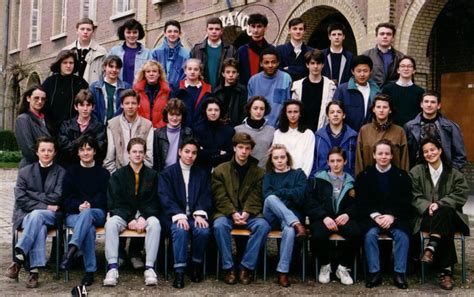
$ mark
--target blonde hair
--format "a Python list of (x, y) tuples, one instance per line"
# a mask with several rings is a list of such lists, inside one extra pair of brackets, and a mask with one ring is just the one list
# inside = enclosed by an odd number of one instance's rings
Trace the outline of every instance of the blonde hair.
[(185, 63), (183, 67), (184, 72), (185, 72), (187, 67), (189, 63), (194, 62), (198, 64), (199, 66), (200, 72), (199, 79), (202, 80), (204, 79), (203, 75), (204, 67), (200, 59), (193, 58), (189, 58)]
[(163, 66), (158, 62), (154, 60), (149, 60), (142, 65), (136, 74), (134, 83), (137, 83), (145, 79), (145, 71), (150, 67), (156, 67), (158, 68), (159, 76), (159, 80), (162, 81), (167, 82), (166, 74)]
[(286, 146), (283, 144), (275, 144), (271, 146), (271, 147), (268, 151), (267, 155), (266, 170), (268, 172), (273, 172), (275, 168), (273, 163), (272, 160), (272, 155), (275, 150), (281, 149), (285, 151), (287, 158), (287, 165), (291, 168), (293, 168), (293, 161), (291, 155), (288, 150)]

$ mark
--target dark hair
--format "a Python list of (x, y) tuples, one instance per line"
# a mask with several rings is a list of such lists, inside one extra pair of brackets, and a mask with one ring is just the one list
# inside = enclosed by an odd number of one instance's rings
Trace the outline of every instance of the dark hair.
[(378, 146), (381, 145), (386, 145), (390, 147), (391, 154), (393, 155), (393, 144), (390, 140), (383, 138), (385, 139), (381, 139), (376, 142), (373, 147), (373, 153), (375, 153)]
[(374, 98), (371, 105), (370, 110), (372, 112), (374, 120), (376, 118), (375, 114), (373, 111), (373, 110), (375, 107), (377, 101), (383, 101), (388, 103), (391, 112), (388, 116), (389, 121), (393, 116), (395, 112), (393, 102), (390, 96), (391, 95), (381, 93), (379, 94), (377, 94)]
[(244, 132), (236, 132), (232, 138), (232, 143), (234, 147), (238, 145), (239, 144), (246, 144), (250, 145), (252, 149), (254, 148), (255, 144), (255, 142), (253, 138), (248, 134)]
[(124, 35), (125, 29), (132, 30), (138, 30), (138, 40), (140, 40), (144, 38), (145, 34), (144, 29), (141, 23), (135, 19), (128, 19), (123, 25), (118, 28), (117, 33), (118, 36), (120, 40), (125, 40), (125, 36)]
[(416, 70), (416, 63), (415, 59), (411, 56), (406, 55), (404, 56), (398, 61), (397, 68), (399, 68), (402, 61), (406, 59), (410, 60), (413, 65), (413, 69)]
[(137, 99), (137, 103), (140, 103), (140, 96), (135, 90), (131, 89), (125, 89), (120, 95), (120, 102), (123, 104), (124, 99), (127, 97), (133, 97)]
[(222, 103), (218, 98), (214, 97), (210, 96), (212, 97), (207, 97), (202, 104), (201, 109), (203, 115), (206, 120), (207, 118), (206, 110), (210, 104), (214, 104), (218, 105), (220, 111), (220, 115), (219, 116), (218, 121), (222, 119), (224, 115), (222, 111)]
[(271, 111), (271, 106), (264, 96), (252, 96), (245, 106), (245, 110), (249, 118), (250, 116), (250, 111), (252, 106), (255, 101), (261, 101), (264, 103), (265, 109), (264, 116), (267, 116)]
[(381, 28), (387, 28), (392, 30), (393, 34), (394, 37), (396, 33), (396, 28), (394, 24), (389, 22), (382, 22), (384, 23), (380, 23), (376, 26), (375, 31), (376, 35), (378, 34), (378, 30)]
[(168, 116), (170, 113), (173, 114), (177, 113), (181, 115), (182, 117), (181, 123), (185, 122), (186, 116), (186, 107), (183, 101), (177, 98), (171, 98), (167, 103), (164, 108), (162, 113), (163, 117), (163, 121), (168, 124)]
[(197, 139), (193, 137), (187, 137), (183, 139), (179, 147), (179, 149), (183, 149), (186, 145), (194, 145), (199, 151), (200, 145)]
[(46, 104), (47, 98), (47, 94), (45, 90), (41, 85), (35, 85), (37, 84), (33, 85), (23, 93), (21, 101), (20, 109), (19, 110), (19, 114), (25, 113), (29, 111), (30, 109), (30, 104), (27, 100), (27, 97), (33, 96), (32, 95), (35, 90), (39, 90), (45, 93), (46, 97), (45, 106)]
[(168, 26), (173, 26), (177, 27), (180, 32), (181, 32), (181, 26), (179, 22), (175, 20), (170, 20), (166, 22), (164, 26), (164, 30), (165, 32)]
[(239, 73), (239, 65), (238, 61), (234, 58), (227, 58), (223, 61), (222, 66), (222, 72), (224, 72), (226, 67), (231, 67), (235, 68)]
[(76, 24), (76, 28), (77, 30), (79, 26), (83, 24), (87, 24), (92, 25), (93, 29), (93, 32), (97, 27), (98, 26), (94, 24), (93, 20), (92, 20), (89, 18), (81, 18)]
[(208, 19), (207, 19), (206, 23), (206, 27), (210, 24), (216, 24), (220, 25), (221, 28), (223, 28), (223, 24), (221, 19), (217, 17), (212, 17)]
[(61, 68), (61, 64), (65, 59), (73, 57), (74, 63), (73, 73), (77, 72), (79, 67), (78, 62), (77, 55), (75, 51), (76, 50), (61, 50), (58, 54), (55, 60), (50, 66), (50, 68), (51, 72), (56, 73), (60, 73)]
[(261, 24), (265, 27), (267, 27), (268, 23), (268, 20), (266, 16), (262, 14), (258, 13), (254, 13), (249, 15), (247, 22), (248, 25), (257, 24)]
[(55, 138), (50, 136), (41, 136), (36, 139), (35, 146), (35, 152), (37, 152), (41, 143), (52, 143), (54, 147), (55, 152), (57, 152), (57, 144)]
[(273, 144), (268, 151), (268, 154), (266, 164), (266, 171), (269, 172), (273, 172), (275, 168), (273, 163), (272, 160), (272, 155), (274, 151), (278, 149), (284, 149), (287, 157), (287, 164), (291, 169), (293, 166), (293, 160), (291, 155), (287, 148), (284, 144)]
[(307, 64), (308, 64), (313, 60), (318, 63), (323, 64), (325, 63), (325, 57), (323, 53), (319, 50), (318, 49), (314, 49), (310, 51), (309, 51), (304, 54), (305, 62)]
[(441, 161), (442, 161), (443, 165), (450, 166), (448, 167), (452, 166), (451, 162), (449, 160), (446, 155), (441, 143), (437, 138), (431, 137), (427, 137), (422, 139), (420, 143), (419, 154), (419, 158), (418, 162), (423, 164), (427, 164), (427, 162), (424, 157), (423, 150), (423, 146), (429, 143), (431, 143), (437, 147), (437, 148), (442, 150), (440, 157)]
[(97, 153), (99, 149), (98, 141), (92, 136), (88, 134), (84, 134), (82, 135), (74, 141), (74, 153), (77, 155), (79, 153), (79, 149), (85, 146), (86, 145), (88, 145)]
[(332, 154), (337, 154), (341, 155), (344, 161), (348, 160), (347, 159), (347, 156), (346, 151), (342, 148), (338, 146), (333, 146), (329, 151), (327, 155), (327, 160), (329, 160), (329, 156)]
[(343, 114), (345, 114), (345, 110), (344, 103), (342, 101), (338, 100), (332, 100), (326, 105), (326, 109), (325, 110), (327, 116), (329, 113), (330, 107), (333, 105), (337, 105), (343, 112)]
[(327, 32), (329, 36), (332, 32), (333, 31), (337, 30), (341, 30), (344, 35), (345, 35), (345, 33), (346, 29), (344, 25), (340, 23), (333, 23), (328, 26), (327, 31)]
[(371, 71), (373, 68), (373, 62), (371, 58), (365, 55), (359, 55), (352, 58), (351, 68), (352, 72), (358, 65), (368, 65)]
[(133, 145), (138, 144), (142, 145), (144, 149), (144, 152), (146, 152), (147, 148), (146, 141), (143, 139), (139, 137), (133, 137), (135, 138), (131, 138), (127, 145), (127, 152), (129, 153)]
[(264, 61), (263, 60), (263, 56), (266, 55), (274, 55), (276, 57), (277, 61), (280, 61), (280, 58), (278, 53), (276, 49), (277, 48), (272, 47), (268, 47), (263, 50), (262, 51), (260, 55), (260, 62)]
[(303, 24), (304, 29), (306, 29), (306, 25), (303, 19), (299, 17), (295, 18), (294, 18), (289, 21), (288, 26), (290, 28), (297, 25), (302, 24)]
[(110, 55), (106, 57), (102, 65), (103, 69), (104, 68), (107, 66), (111, 66), (112, 62), (114, 62), (115, 63), (117, 67), (122, 68), (123, 66), (122, 60), (119, 56), (115, 55)]
[(93, 94), (88, 90), (86, 89), (81, 89), (76, 95), (74, 99), (74, 105), (77, 105), (86, 102), (90, 103), (91, 105), (95, 105), (95, 102)]
[(427, 90), (423, 93), (422, 98), (423, 98), (427, 96), (433, 96), (437, 98), (438, 105), (441, 101), (441, 98), (439, 93), (433, 90)]
[(297, 130), (303, 133), (306, 129), (303, 124), (302, 121), (303, 109), (303, 105), (301, 101), (293, 99), (290, 100), (286, 101), (285, 101), (281, 110), (279, 117), (278, 128), (281, 132), (285, 133), (288, 132), (289, 128), (289, 121), (286, 113), (287, 111), (287, 107), (291, 105), (295, 105), (299, 106), (300, 114), (300, 118), (298, 122), (298, 126)]

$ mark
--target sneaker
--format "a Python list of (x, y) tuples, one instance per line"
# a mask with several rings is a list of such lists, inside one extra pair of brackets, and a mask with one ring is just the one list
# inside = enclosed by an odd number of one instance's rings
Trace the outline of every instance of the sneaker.
[(318, 279), (319, 282), (325, 284), (330, 282), (330, 275), (332, 271), (331, 270), (331, 264), (326, 264), (328, 265), (321, 266)]
[(118, 282), (119, 274), (118, 270), (115, 268), (113, 268), (108, 271), (104, 280), (103, 283), (104, 286), (116, 286)]
[(155, 272), (152, 268), (148, 268), (150, 269), (145, 270), (144, 275), (145, 281), (145, 285), (148, 286), (153, 286), (157, 285), (158, 281), (157, 276)]
[(144, 263), (142, 259), (139, 257), (132, 257), (131, 256), (130, 261), (134, 269), (142, 269), (144, 267)]
[(351, 285), (353, 284), (353, 280), (349, 272), (351, 270), (341, 265), (338, 265), (338, 267), (336, 272), (336, 276), (339, 280), (340, 278), (341, 283), (345, 285)]

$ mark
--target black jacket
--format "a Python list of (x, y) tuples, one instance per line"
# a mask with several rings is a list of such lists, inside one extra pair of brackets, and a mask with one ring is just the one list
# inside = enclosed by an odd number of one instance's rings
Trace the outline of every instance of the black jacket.
[[(169, 141), (167, 135), (167, 127), (163, 127), (155, 130), (154, 132), (153, 147), (153, 169), (158, 172), (161, 172), (164, 168), (169, 148)], [(186, 127), (182, 127), (180, 132), (178, 148), (184, 139), (193, 136), (193, 132), (192, 132), (191, 128)], [(178, 160), (178, 155), (176, 155), (176, 160)]]
[[(229, 118), (230, 124), (234, 127), (240, 125), (243, 121), (245, 117), (245, 106), (247, 103), (248, 95), (247, 90), (245, 86), (238, 82), (233, 88), (229, 102), (229, 106), (224, 106), (223, 109), (227, 110), (227, 114), (222, 118)], [(223, 84), (221, 84), (213, 91), (213, 96), (220, 100), (223, 104), (226, 102), (225, 97), (225, 93)]]

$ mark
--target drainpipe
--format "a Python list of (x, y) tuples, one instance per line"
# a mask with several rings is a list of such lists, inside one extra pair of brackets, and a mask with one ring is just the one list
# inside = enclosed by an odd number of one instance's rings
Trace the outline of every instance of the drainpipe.
[(0, 66), (0, 84), (1, 82), (0, 89), (0, 130), (4, 129), (4, 111), (5, 99), (7, 83), (7, 77), (6, 73), (7, 65), (8, 50), (9, 32), (9, 18), (10, 0), (3, 0), (3, 10), (4, 14), (2, 26), (2, 31), (5, 35), (3, 39), (2, 45), (3, 51), (2, 60)]

